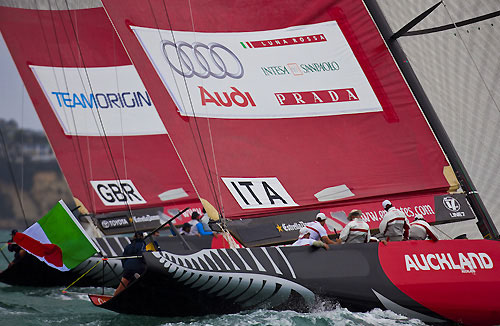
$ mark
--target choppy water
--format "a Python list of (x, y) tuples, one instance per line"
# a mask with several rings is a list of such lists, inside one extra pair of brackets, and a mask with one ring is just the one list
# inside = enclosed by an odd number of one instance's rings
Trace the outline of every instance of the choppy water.
[[(336, 325), (426, 325), (417, 319), (410, 319), (392, 312), (378, 309), (365, 313), (354, 313), (340, 307), (325, 303), (309, 313), (300, 313), (292, 311), (282, 311), (256, 310), (243, 313), (223, 315), (186, 318), (168, 318), (122, 315), (94, 307), (88, 299), (87, 293), (102, 293), (102, 288), (70, 288), (67, 294), (62, 293), (63, 287), (57, 288), (39, 288), (11, 286), (0, 283), (0, 324), (8, 326), (31, 326), (54, 325), (74, 326), (78, 325), (99, 326), (113, 326), (117, 325), (130, 326), (145, 325), (158, 326), (209, 325), (207, 326), (258, 325), (277, 326)], [(0, 230), (0, 241), (7, 241), (9, 237), (9, 232)], [(0, 256), (0, 270), (8, 266), (4, 258)], [(13, 255), (4, 248), (4, 252), (11, 260)], [(113, 289), (106, 288), (105, 293), (111, 293)]]

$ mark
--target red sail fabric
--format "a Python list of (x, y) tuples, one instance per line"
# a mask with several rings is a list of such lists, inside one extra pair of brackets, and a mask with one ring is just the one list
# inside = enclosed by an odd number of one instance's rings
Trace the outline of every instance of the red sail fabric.
[(200, 194), (228, 218), (241, 218), (263, 216), (286, 211), (319, 208), (371, 198), (382, 200), (400, 194), (426, 195), (445, 192), (449, 185), (443, 175), (443, 168), (448, 165), (444, 155), (362, 1), (295, 0), (286, 2), (261, 0), (243, 1), (228, 5), (227, 1), (219, 0), (196, 2), (152, 0), (140, 7), (132, 0), (102, 0), (103, 4), (154, 102), (161, 103), (159, 113)]
[(37, 10), (0, 7), (0, 29), (26, 87), (68, 183), (74, 196), (81, 200), (88, 210), (95, 213), (123, 210), (129, 206), (133, 209), (180, 204), (199, 203), (197, 196), (173, 147), (155, 107), (135, 70), (102, 7), (98, 8), (71, 10)]

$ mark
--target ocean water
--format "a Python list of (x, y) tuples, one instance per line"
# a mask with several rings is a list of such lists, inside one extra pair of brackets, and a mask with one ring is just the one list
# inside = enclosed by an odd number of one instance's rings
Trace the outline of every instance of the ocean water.
[[(405, 317), (390, 311), (385, 311), (377, 309), (364, 313), (357, 313), (351, 312), (346, 309), (327, 302), (322, 302), (309, 313), (300, 313), (293, 311), (285, 311), (257, 310), (233, 314), (183, 318), (172, 318), (126, 315), (116, 313), (94, 307), (87, 297), (88, 293), (99, 294), (103, 292), (103, 288), (88, 288), (72, 287), (68, 289), (67, 293), (63, 293), (64, 287), (41, 288), (12, 286), (0, 283), (0, 325), (11, 326), (43, 326), (47, 325), (78, 326), (84, 325), (89, 326), (168, 326), (172, 325), (181, 326), (187, 325), (194, 326), (226, 326), (239, 325), (298, 326), (314, 325), (318, 326), (337, 325), (425, 325), (422, 321)], [(8, 231), (0, 230), (0, 241), (6, 241), (10, 238)], [(7, 264), (2, 255), (0, 259), (0, 270), (6, 268)], [(110, 288), (105, 288), (103, 293), (110, 294), (114, 290)], [(12, 254), (3, 248), (3, 252), (12, 260)]]

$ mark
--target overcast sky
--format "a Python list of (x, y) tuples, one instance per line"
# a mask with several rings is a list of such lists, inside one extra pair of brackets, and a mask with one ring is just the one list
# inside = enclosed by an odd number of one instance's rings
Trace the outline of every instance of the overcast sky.
[(15, 65), (2, 36), (0, 35), (0, 118), (8, 120), (13, 119), (17, 121), (19, 126), (28, 129), (43, 130), (41, 124)]

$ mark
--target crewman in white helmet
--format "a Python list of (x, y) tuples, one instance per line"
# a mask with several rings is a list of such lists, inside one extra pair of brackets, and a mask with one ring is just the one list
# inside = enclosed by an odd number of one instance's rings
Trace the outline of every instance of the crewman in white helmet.
[(325, 214), (320, 212), (321, 213), (318, 213), (316, 217), (316, 221), (310, 222), (306, 224), (306, 228), (309, 229), (310, 233), (310, 238), (314, 240), (321, 241), (322, 241), (327, 244), (336, 244), (340, 242), (340, 240), (337, 242), (332, 241), (328, 236), (326, 230), (324, 226), (327, 218)]
[(387, 211), (384, 216), (379, 226), (380, 233), (384, 236), (384, 238), (390, 241), (395, 241), (408, 240), (409, 234), (409, 222), (405, 214), (400, 210), (392, 206), (392, 203), (388, 200), (384, 200), (382, 204), (383, 208)]
[(412, 240), (421, 240), (430, 239), (434, 241), (438, 241), (438, 238), (432, 226), (429, 225), (421, 214), (415, 214), (415, 221), (410, 224), (409, 239)]
[(361, 219), (362, 213), (360, 210), (354, 209), (348, 215), (348, 220), (350, 221), (343, 229), (340, 234), (340, 238), (343, 243), (366, 243), (370, 241), (370, 230), (368, 224)]
[(322, 247), (326, 249), (326, 251), (329, 247), (327, 244), (321, 241), (314, 240), (310, 238), (310, 233), (311, 231), (306, 227), (304, 227), (299, 230), (299, 239), (292, 244), (294, 246), (309, 246)]

